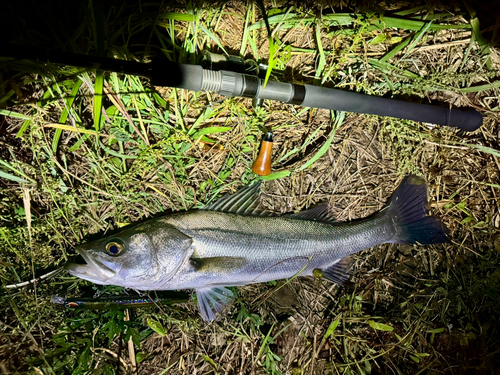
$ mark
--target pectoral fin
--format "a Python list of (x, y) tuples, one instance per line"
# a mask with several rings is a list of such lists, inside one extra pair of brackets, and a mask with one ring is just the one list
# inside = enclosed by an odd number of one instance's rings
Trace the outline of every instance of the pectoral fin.
[(323, 270), (323, 276), (330, 281), (340, 285), (347, 281), (349, 277), (349, 270), (352, 263), (350, 257), (344, 257), (338, 261), (338, 262)]
[(247, 259), (242, 257), (214, 257), (200, 258), (192, 257), (190, 261), (195, 270), (199, 272), (204, 272), (208, 273), (213, 272), (225, 273), (241, 269), (247, 262)]
[(209, 287), (199, 288), (195, 290), (197, 296), (199, 307), (203, 320), (210, 322), (216, 319), (218, 314), (224, 310), (227, 306), (231, 304), (235, 297), (232, 291), (225, 287), (219, 286)]

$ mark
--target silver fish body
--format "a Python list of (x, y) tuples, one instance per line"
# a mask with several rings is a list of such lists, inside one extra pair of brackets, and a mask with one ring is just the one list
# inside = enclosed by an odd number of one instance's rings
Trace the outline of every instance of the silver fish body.
[[(177, 277), (163, 288), (170, 289), (195, 288), (215, 283), (227, 286), (236, 286), (294, 277), (299, 271), (301, 276), (311, 276), (314, 269), (326, 269), (344, 257), (366, 248), (385, 242), (391, 242), (394, 230), (388, 222), (382, 218), (339, 224), (282, 217), (271, 217), (246, 216), (230, 213), (211, 211), (198, 211), (174, 215), (163, 220), (163, 226), (166, 222), (193, 239), (191, 253), (187, 252), (185, 256), (193, 261), (184, 263)], [(219, 267), (213, 265), (205, 269), (203, 260), (216, 258), (218, 263), (226, 260), (226, 264), (221, 263)], [(196, 267), (198, 258), (201, 262), (202, 267)]]
[(202, 317), (206, 320), (213, 320), (234, 297), (228, 287), (288, 278), (298, 275), (309, 276), (318, 268), (328, 279), (340, 283), (347, 278), (345, 258), (364, 249), (383, 243), (437, 243), (446, 241), (445, 229), (437, 218), (428, 215), (426, 187), (422, 179), (414, 176), (408, 176), (396, 191), (385, 209), (365, 219), (344, 223), (335, 222), (328, 216), (326, 204), (297, 214), (276, 216), (259, 208), (259, 195), (258, 186), (244, 188), (232, 196), (227, 196), (204, 210), (196, 210), (174, 214), (151, 220), (123, 230), (118, 234), (76, 248), (86, 261), (87, 265), (68, 264), (67, 269), (72, 274), (99, 284), (118, 285), (139, 290), (157, 290), (196, 289)]

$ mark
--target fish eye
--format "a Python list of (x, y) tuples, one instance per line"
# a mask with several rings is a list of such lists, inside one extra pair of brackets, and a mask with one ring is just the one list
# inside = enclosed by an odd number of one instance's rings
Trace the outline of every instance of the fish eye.
[(109, 255), (115, 256), (120, 254), (124, 249), (124, 245), (115, 241), (111, 241), (106, 244), (106, 250)]

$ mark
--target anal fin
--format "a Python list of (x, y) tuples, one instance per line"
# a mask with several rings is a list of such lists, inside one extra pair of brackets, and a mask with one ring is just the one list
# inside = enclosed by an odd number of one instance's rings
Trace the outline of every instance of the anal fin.
[(208, 286), (206, 287), (195, 289), (199, 307), (203, 320), (209, 322), (215, 320), (218, 314), (222, 312), (225, 308), (231, 304), (235, 297), (231, 290), (222, 286), (214, 286), (212, 287)]
[(352, 263), (351, 259), (348, 255), (347, 257), (341, 258), (338, 262), (323, 270), (323, 276), (330, 281), (340, 285), (347, 281), (350, 275), (349, 270)]

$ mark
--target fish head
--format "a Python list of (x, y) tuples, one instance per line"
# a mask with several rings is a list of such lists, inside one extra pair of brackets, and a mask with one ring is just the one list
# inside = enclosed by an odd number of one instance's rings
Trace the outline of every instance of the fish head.
[(161, 289), (161, 286), (168, 282), (179, 268), (190, 255), (191, 238), (185, 235), (169, 225), (163, 225), (159, 220), (143, 223), (124, 230), (116, 234), (78, 246), (74, 249), (84, 258), (86, 264), (67, 263), (65, 267), (70, 274), (97, 284), (106, 285), (114, 285), (141, 290)]

